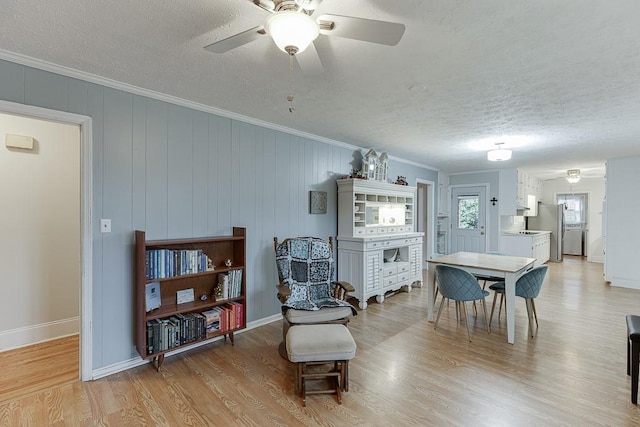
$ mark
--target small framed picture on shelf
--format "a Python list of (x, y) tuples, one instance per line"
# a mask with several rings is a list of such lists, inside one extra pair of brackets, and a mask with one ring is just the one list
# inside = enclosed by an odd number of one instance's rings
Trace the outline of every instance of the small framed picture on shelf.
[(191, 302), (195, 301), (194, 300), (194, 289), (192, 288), (188, 288), (190, 289), (186, 289), (177, 291), (177, 304), (181, 304)]
[(310, 214), (327, 214), (327, 192), (323, 191), (310, 191)]

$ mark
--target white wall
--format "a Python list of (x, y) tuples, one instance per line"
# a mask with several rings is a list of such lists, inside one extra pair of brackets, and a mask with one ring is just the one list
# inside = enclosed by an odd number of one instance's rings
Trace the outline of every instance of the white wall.
[(556, 203), (556, 195), (564, 193), (587, 193), (588, 197), (587, 205), (587, 224), (588, 230), (586, 239), (587, 241), (587, 261), (602, 263), (604, 262), (604, 238), (602, 234), (602, 205), (605, 194), (605, 178), (584, 178), (575, 184), (569, 184), (565, 178), (559, 178), (557, 179), (544, 181), (542, 203), (551, 204)]
[[(21, 117), (0, 114), (0, 198), (2, 205), (0, 212), (0, 309), (2, 321), (0, 325), (0, 351), (79, 332), (80, 246), (80, 127)], [(36, 141), (33, 151), (6, 148), (5, 134), (32, 136)]]
[(638, 267), (639, 257), (640, 227), (638, 227), (638, 212), (640, 212), (640, 157), (609, 159), (607, 163), (607, 171), (606, 186), (607, 196), (605, 225), (606, 229), (605, 247), (606, 251), (605, 264), (605, 280), (610, 281), (612, 286), (619, 286), (640, 289), (640, 271)]

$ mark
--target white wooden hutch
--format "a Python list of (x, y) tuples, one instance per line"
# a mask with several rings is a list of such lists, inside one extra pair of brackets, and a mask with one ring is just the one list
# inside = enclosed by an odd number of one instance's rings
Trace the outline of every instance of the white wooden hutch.
[(338, 187), (338, 270), (338, 279), (350, 282), (355, 288), (354, 297), (358, 299), (360, 309), (366, 309), (368, 298), (375, 296), (378, 303), (384, 302), (385, 293), (403, 288), (407, 291), (411, 290), (412, 285), (422, 286), (422, 249), (424, 233), (415, 231), (416, 216), (415, 212), (416, 188), (372, 180), (358, 179), (342, 179), (337, 181)]

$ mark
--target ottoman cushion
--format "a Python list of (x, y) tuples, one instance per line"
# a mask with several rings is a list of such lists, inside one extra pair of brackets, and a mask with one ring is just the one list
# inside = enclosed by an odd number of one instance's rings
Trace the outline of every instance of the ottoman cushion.
[(287, 331), (286, 344), (288, 359), (292, 362), (335, 361), (342, 360), (349, 360), (355, 357), (356, 348), (356, 344), (347, 327), (340, 324), (316, 324), (312, 325), (299, 325), (293, 326)]

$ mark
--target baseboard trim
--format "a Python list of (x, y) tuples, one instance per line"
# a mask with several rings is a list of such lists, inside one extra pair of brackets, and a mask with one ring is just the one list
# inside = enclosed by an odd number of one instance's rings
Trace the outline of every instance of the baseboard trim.
[(620, 287), (634, 289), (640, 289), (640, 283), (636, 280), (628, 279), (624, 279), (612, 277), (610, 278), (609, 279), (610, 285), (614, 287)]
[[(142, 359), (139, 356), (131, 359), (93, 370), (91, 379), (94, 380), (101, 378), (146, 364), (151, 363), (151, 361)], [(277, 314), (254, 321), (248, 323), (246, 328), (240, 331), (233, 333), (237, 335), (252, 329), (277, 321), (282, 320), (282, 314)], [(215, 338), (195, 344), (191, 346), (179, 349), (165, 354), (165, 358), (170, 356), (221, 340), (225, 337), (220, 336)], [(277, 351), (276, 347), (273, 351)]]
[(40, 343), (68, 336), (79, 334), (79, 317), (71, 318), (18, 328), (0, 332), (0, 351), (4, 351), (18, 348)]

